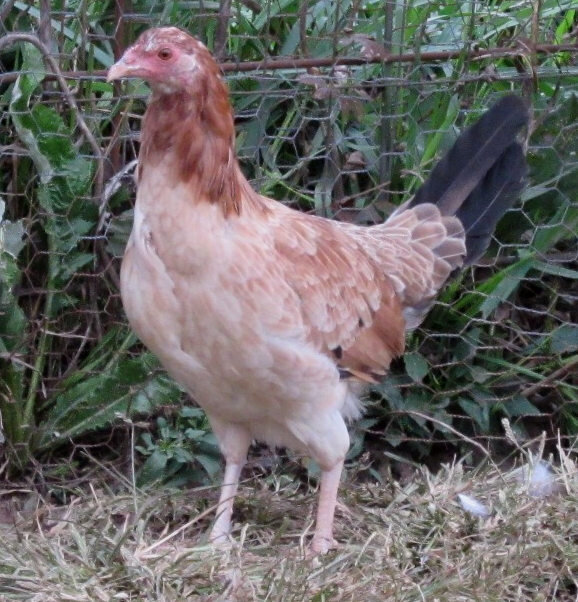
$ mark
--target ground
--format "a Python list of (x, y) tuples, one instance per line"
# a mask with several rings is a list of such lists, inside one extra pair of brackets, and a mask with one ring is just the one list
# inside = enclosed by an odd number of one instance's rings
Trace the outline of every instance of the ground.
[[(163, 602), (186, 600), (358, 601), (471, 600), (576, 600), (578, 595), (578, 473), (569, 455), (562, 454), (553, 494), (533, 497), (519, 474), (490, 464), (469, 473), (458, 463), (446, 465), (435, 475), (422, 468), (404, 482), (368, 483), (351, 471), (344, 477), (336, 523), (337, 548), (322, 558), (310, 559), (304, 553), (313, 518), (315, 491), (276, 473), (249, 479), (241, 488), (236, 514), (235, 543), (229, 550), (215, 550), (206, 544), (205, 534), (209, 526), (215, 493), (208, 488), (142, 491), (126, 486), (124, 493), (101, 486), (96, 476), (73, 489), (56, 505), (54, 492), (42, 496), (30, 490), (5, 490), (1, 507), (0, 600), (69, 601), (128, 600)], [(458, 493), (466, 493), (487, 505), (490, 513), (486, 518), (469, 514), (458, 503)]]

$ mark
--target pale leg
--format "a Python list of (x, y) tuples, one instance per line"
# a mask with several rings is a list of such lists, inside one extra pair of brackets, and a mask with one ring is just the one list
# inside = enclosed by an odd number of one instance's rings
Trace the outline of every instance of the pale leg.
[(225, 473), (216, 512), (216, 519), (210, 534), (210, 541), (217, 544), (226, 543), (229, 539), (231, 528), (231, 519), (235, 497), (238, 488), (240, 475), (246, 460), (247, 452), (251, 442), (251, 437), (247, 430), (238, 424), (222, 422), (210, 415), (210, 420), (214, 431), (225, 459)]
[(322, 472), (315, 530), (311, 545), (311, 549), (314, 553), (323, 554), (327, 552), (333, 545), (333, 523), (338, 491), (343, 465), (342, 459), (335, 467), (327, 471)]
[[(320, 484), (316, 523), (313, 537), (310, 547), (310, 552), (317, 554), (322, 554), (328, 551), (334, 545), (333, 536), (333, 524), (338, 491), (345, 458), (349, 445), (349, 437), (347, 428), (339, 410), (335, 410), (330, 407), (329, 411), (313, 413), (309, 422), (294, 422), (289, 425), (294, 436), (303, 443), (311, 457), (318, 463), (322, 470)], [(343, 394), (346, 389), (338, 389), (338, 394)]]
[(237, 492), (240, 476), (244, 463), (232, 463), (226, 462), (225, 472), (219, 500), (216, 512), (216, 519), (211, 531), (210, 537), (210, 541), (217, 544), (224, 543), (228, 541), (231, 528), (231, 519), (235, 496)]

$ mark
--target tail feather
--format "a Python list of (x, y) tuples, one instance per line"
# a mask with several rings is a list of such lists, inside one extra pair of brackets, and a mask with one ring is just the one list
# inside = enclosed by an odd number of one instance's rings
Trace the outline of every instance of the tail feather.
[(516, 139), (519, 133), (529, 122), (529, 113), (527, 105), (520, 97), (511, 95), (501, 99), (476, 123), (463, 132), (447, 155), (437, 164), (426, 183), (419, 189), (407, 208), (426, 203), (435, 203), (443, 216), (455, 215), (462, 223), (466, 232), (467, 255), (464, 263), (471, 264), (485, 251), (498, 220), (513, 203), (521, 192), (527, 169), (522, 146)]
[(527, 168), (524, 152), (520, 144), (514, 143), (501, 155), (480, 183), (472, 192), (457, 211), (456, 216), (463, 223), (466, 234), (466, 244), (467, 254), (464, 260), (464, 265), (471, 265), (485, 252), (498, 222), (504, 212), (512, 206), (522, 191)]

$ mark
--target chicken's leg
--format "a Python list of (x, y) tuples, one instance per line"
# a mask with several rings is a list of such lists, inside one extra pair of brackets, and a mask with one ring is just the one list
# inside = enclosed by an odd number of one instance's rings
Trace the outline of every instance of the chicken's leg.
[(229, 537), (231, 526), (231, 519), (235, 496), (237, 491), (240, 476), (244, 463), (234, 463), (226, 461), (225, 473), (216, 512), (216, 519), (210, 535), (210, 540), (212, 543), (219, 544), (227, 542)]
[(246, 460), (247, 452), (251, 442), (251, 437), (247, 430), (240, 425), (229, 423), (224, 423), (211, 417), (211, 423), (225, 459), (225, 473), (216, 512), (216, 519), (210, 534), (210, 542), (217, 544), (226, 543), (229, 539), (231, 527), (231, 519), (235, 497), (238, 487), (240, 475)]
[(333, 523), (339, 484), (344, 462), (341, 460), (332, 469), (322, 471), (316, 524), (313, 539), (311, 545), (311, 550), (315, 553), (320, 554), (324, 554), (334, 545), (333, 536)]

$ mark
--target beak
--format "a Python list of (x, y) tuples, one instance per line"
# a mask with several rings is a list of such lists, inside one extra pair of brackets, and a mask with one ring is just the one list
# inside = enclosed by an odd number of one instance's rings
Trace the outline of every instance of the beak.
[(131, 72), (134, 68), (131, 69), (131, 65), (127, 64), (123, 55), (123, 57), (110, 67), (107, 76), (107, 82), (110, 82), (131, 76)]
[(107, 76), (107, 81), (110, 82), (121, 79), (131, 77), (137, 77), (143, 74), (143, 70), (140, 66), (141, 61), (139, 55), (138, 50), (136, 46), (132, 46), (127, 49), (119, 60), (110, 67)]

